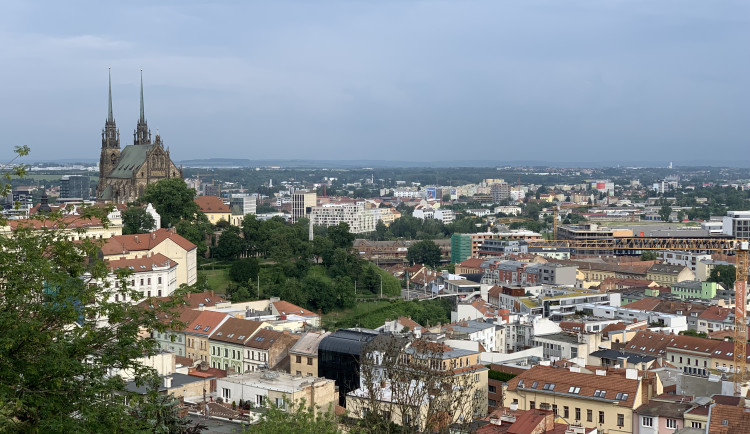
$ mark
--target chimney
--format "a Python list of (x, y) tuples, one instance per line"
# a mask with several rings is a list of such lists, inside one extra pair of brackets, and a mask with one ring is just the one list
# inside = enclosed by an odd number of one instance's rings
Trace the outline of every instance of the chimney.
[(168, 389), (172, 387), (172, 379), (174, 379), (170, 376), (166, 376), (162, 379), (164, 379), (164, 387)]
[(516, 402), (512, 402), (510, 405), (510, 410), (513, 411), (517, 411), (518, 409), (518, 403)]
[(134, 241), (137, 243), (139, 243), (139, 240), (137, 235), (135, 236), (134, 237)]

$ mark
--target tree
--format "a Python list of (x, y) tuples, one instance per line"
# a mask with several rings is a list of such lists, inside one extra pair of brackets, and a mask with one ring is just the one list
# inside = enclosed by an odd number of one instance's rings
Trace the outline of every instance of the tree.
[(246, 284), (251, 281), (254, 281), (258, 276), (260, 269), (258, 258), (247, 258), (238, 260), (232, 263), (229, 273), (229, 277), (235, 282), (242, 284)]
[(233, 259), (238, 257), (247, 250), (245, 240), (240, 235), (240, 228), (234, 226), (230, 226), (222, 232), (218, 240), (218, 244), (214, 251), (214, 257), (221, 259)]
[(353, 242), (355, 238), (354, 234), (350, 233), (349, 226), (346, 222), (341, 222), (337, 225), (328, 227), (327, 236), (332, 242), (335, 248), (342, 248), (346, 250), (351, 250), (353, 246)]
[(150, 213), (146, 212), (145, 208), (139, 207), (131, 207), (121, 212), (123, 225), (122, 233), (126, 235), (129, 234), (141, 234), (150, 232), (155, 229), (155, 221), (153, 217)]
[(644, 261), (649, 261), (656, 260), (657, 256), (656, 252), (652, 251), (644, 251), (641, 256), (641, 260)]
[(662, 221), (667, 222), (671, 221), (670, 220), (670, 216), (672, 212), (672, 208), (667, 200), (663, 198), (661, 201), (661, 206), (658, 212), (659, 215)]
[(206, 215), (199, 211), (192, 220), (180, 220), (176, 226), (177, 233), (185, 238), (197, 246), (197, 256), (205, 256), (208, 249), (207, 239), (213, 232), (213, 228)]
[(144, 193), (140, 200), (143, 203), (151, 203), (160, 215), (162, 227), (168, 228), (174, 226), (182, 219), (192, 220), (199, 209), (198, 205), (194, 202), (195, 190), (188, 187), (183, 178), (169, 178), (161, 180), (156, 183), (147, 185)]
[(407, 260), (412, 264), (419, 263), (434, 268), (439, 266), (441, 258), (441, 250), (433, 240), (424, 240), (412, 244), (407, 251)]
[(258, 423), (247, 428), (242, 432), (258, 434), (282, 434), (286, 433), (309, 434), (337, 434), (341, 432), (338, 428), (337, 422), (332, 409), (323, 409), (319, 407), (307, 406), (304, 398), (295, 403), (285, 399), (285, 410), (278, 407), (272, 402)]
[(734, 265), (716, 265), (712, 270), (707, 281), (721, 283), (728, 289), (733, 288), (736, 278), (736, 269)]

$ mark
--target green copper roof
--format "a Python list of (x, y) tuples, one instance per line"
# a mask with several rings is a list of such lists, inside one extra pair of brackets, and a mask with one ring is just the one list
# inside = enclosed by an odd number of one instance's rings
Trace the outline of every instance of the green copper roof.
[(113, 198), (112, 186), (111, 185), (107, 185), (100, 196), (100, 199), (105, 200), (112, 200)]
[(127, 145), (122, 151), (117, 165), (107, 177), (114, 178), (124, 178), (128, 179), (132, 178), (134, 171), (141, 167), (146, 160), (148, 153), (153, 149), (155, 145)]

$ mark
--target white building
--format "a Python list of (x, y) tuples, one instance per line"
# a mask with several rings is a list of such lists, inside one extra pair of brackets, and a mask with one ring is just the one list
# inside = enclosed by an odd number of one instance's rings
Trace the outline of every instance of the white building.
[(695, 274), (699, 266), (699, 262), (713, 259), (710, 254), (702, 254), (683, 251), (659, 251), (657, 254), (658, 259), (662, 261), (663, 263), (671, 265), (685, 266), (691, 269)]
[(250, 214), (256, 214), (257, 202), (257, 195), (241, 194), (232, 194), (229, 206), (234, 211), (234, 207), (239, 207), (239, 212), (240, 210), (242, 216)]
[[(110, 288), (116, 289), (108, 300), (111, 302), (126, 301), (134, 304), (148, 297), (168, 297), (177, 289), (177, 273), (178, 263), (159, 253), (146, 257), (127, 259), (108, 260), (108, 264), (112, 272), (108, 279)], [(117, 270), (128, 270), (132, 273), (124, 279), (128, 285), (128, 291), (136, 291), (140, 294), (138, 299), (127, 293), (119, 293), (120, 282), (116, 275)]]
[(750, 211), (728, 211), (727, 216), (723, 217), (723, 233), (737, 238), (746, 239), (750, 239)]
[(375, 231), (375, 227), (379, 217), (379, 212), (376, 210), (369, 210), (365, 208), (364, 204), (327, 204), (320, 206), (316, 206), (312, 208), (309, 216), (312, 224), (329, 227), (338, 225), (339, 223), (344, 222), (348, 224), (351, 233), (365, 233)]
[(687, 316), (634, 309), (623, 307), (619, 307), (589, 304), (580, 306), (580, 310), (587, 312), (591, 312), (593, 316), (611, 319), (618, 319), (626, 323), (637, 321), (646, 321), (650, 324), (655, 323), (659, 324), (663, 329), (676, 334), (682, 331), (688, 330)]
[(507, 215), (512, 215), (516, 216), (521, 214), (523, 212), (522, 211), (521, 207), (515, 206), (496, 206), (494, 209), (494, 214), (503, 213)]

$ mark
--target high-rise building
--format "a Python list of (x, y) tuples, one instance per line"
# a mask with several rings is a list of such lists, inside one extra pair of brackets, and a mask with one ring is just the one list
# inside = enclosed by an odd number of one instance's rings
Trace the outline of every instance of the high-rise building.
[(348, 223), (350, 233), (365, 233), (374, 232), (379, 215), (378, 211), (370, 209), (365, 209), (364, 204), (328, 204), (321, 206), (316, 206), (312, 208), (309, 214), (310, 221), (313, 225), (324, 226), (335, 226), (342, 222)]
[(726, 216), (723, 217), (723, 233), (741, 239), (750, 239), (750, 211), (728, 211)]
[(64, 175), (61, 179), (60, 199), (77, 199), (86, 200), (90, 199), (90, 181), (88, 176), (78, 175)]
[(504, 182), (496, 183), (491, 185), (490, 190), (493, 200), (497, 203), (510, 198), (510, 188), (509, 184)]
[(292, 194), (292, 223), (294, 223), (300, 219), (309, 215), (313, 207), (315, 207), (317, 203), (317, 196), (316, 192), (302, 191), (298, 191)]

